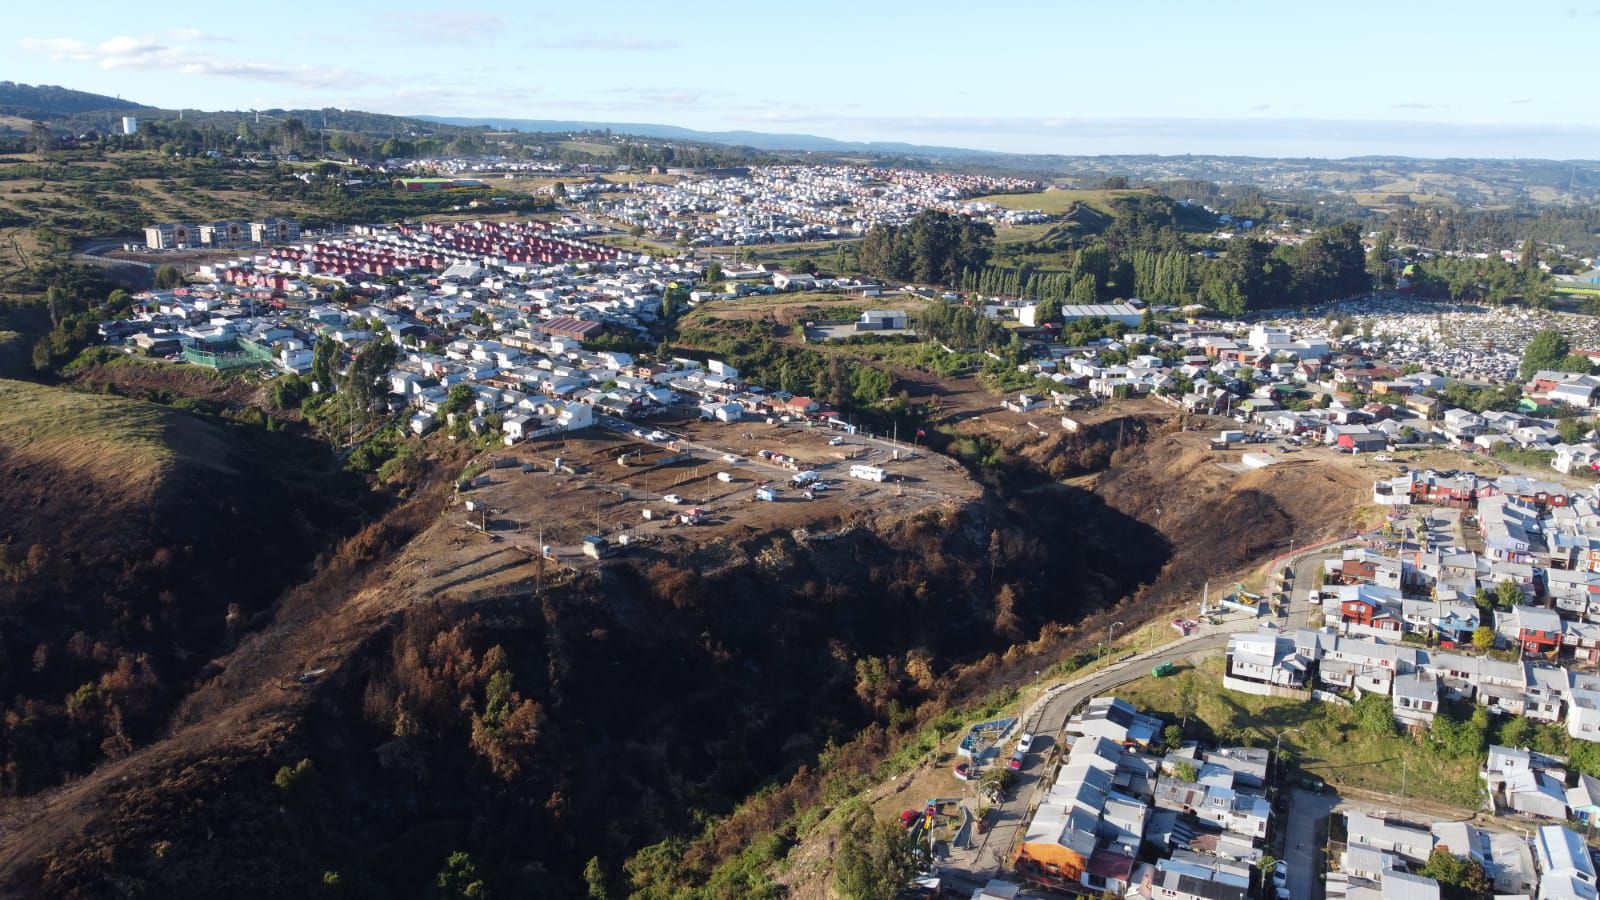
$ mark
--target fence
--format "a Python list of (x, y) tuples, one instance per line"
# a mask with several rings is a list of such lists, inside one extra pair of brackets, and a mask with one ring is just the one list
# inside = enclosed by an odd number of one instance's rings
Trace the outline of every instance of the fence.
[(183, 359), (194, 364), (220, 370), (272, 364), (274, 358), (271, 350), (247, 339), (240, 339), (226, 343), (189, 346), (183, 350)]

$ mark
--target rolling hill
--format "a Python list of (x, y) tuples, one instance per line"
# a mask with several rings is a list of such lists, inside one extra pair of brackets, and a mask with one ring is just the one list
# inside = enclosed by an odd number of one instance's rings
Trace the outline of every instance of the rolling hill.
[(144, 105), (119, 98), (50, 85), (32, 85), (0, 80), (0, 114), (14, 115), (26, 118), (58, 118), (100, 111), (132, 111), (151, 108)]
[(726, 131), (703, 131), (665, 124), (498, 118), (450, 117), (420, 115), (411, 117), (420, 121), (467, 127), (483, 126), (493, 129), (540, 133), (603, 131), (663, 139), (743, 146), (761, 150), (840, 153), (855, 152), (872, 154), (953, 157), (982, 157), (1007, 155), (988, 151), (897, 142), (870, 142), (848, 141), (801, 133), (773, 133), (742, 130)]

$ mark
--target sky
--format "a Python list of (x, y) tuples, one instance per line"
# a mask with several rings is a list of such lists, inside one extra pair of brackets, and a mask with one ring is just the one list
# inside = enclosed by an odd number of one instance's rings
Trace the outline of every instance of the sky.
[(0, 39), (0, 80), (62, 85), (171, 109), (346, 108), (397, 114), (660, 123), (707, 130), (756, 130), (1030, 153), (1087, 154), (1129, 153), (1339, 157), (1366, 155), (1600, 158), (1600, 110), (1586, 58), (1600, 27), (1600, 0), (1459, 0), (1162, 2), (859, 0), (560, 3), (462, 0), (450, 5), (402, 0), (203, 5), (78, 2), (13, 4)]

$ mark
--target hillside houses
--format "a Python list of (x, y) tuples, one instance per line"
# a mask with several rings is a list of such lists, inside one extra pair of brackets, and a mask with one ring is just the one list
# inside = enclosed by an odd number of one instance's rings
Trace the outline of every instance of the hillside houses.
[[(1162, 724), (1117, 698), (1099, 697), (1068, 728), (1075, 736), (1024, 831), (1013, 862), (1016, 871), (1025, 881), (1048, 888), (1077, 892), (1109, 892), (1130, 897), (1202, 897), (1214, 900), (1245, 900), (1252, 895), (1252, 865), (1261, 859), (1272, 813), (1267, 794), (1272, 764), (1269, 752), (1250, 748), (1203, 750), (1191, 743), (1156, 757), (1141, 739), (1155, 740)], [(1150, 847), (1161, 857), (1155, 862), (1144, 861)]]
[[(1229, 689), (1260, 695), (1312, 697), (1312, 691), (1386, 694), (1391, 697), (1396, 720), (1404, 725), (1430, 723), (1444, 700), (1461, 700), (1482, 706), (1492, 713), (1523, 716), (1540, 723), (1563, 724), (1571, 737), (1600, 742), (1600, 677), (1530, 659), (1507, 661), (1401, 644), (1374, 637), (1340, 634), (1331, 627), (1283, 632), (1267, 627), (1253, 634), (1233, 634), (1227, 647), (1224, 683)], [(1512, 617), (1518, 631), (1545, 633), (1553, 623), (1532, 617)]]

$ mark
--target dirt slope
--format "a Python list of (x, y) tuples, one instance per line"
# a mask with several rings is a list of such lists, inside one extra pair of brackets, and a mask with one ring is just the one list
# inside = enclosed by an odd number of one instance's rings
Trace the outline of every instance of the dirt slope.
[[(314, 579), (289, 594), (270, 627), (243, 640), (238, 648), (212, 665), (210, 679), (187, 699), (168, 736), (44, 796), (8, 803), (0, 823), (8, 838), (0, 844), (0, 893), (42, 896), (137, 896), (153, 870), (165, 870), (161, 880), (171, 889), (250, 896), (271, 896), (282, 883), (282, 867), (296, 862), (240, 853), (241, 848), (277, 844), (282, 823), (259, 803), (285, 744), (296, 741), (307, 707), (316, 700), (321, 683), (339, 678), (339, 666), (382, 629), (385, 619), (417, 599), (383, 578), (400, 547), (435, 519), (449, 490), (448, 479), (426, 485), (412, 499), (344, 543)], [(293, 674), (320, 668), (329, 670), (315, 683), (299, 684)]]

